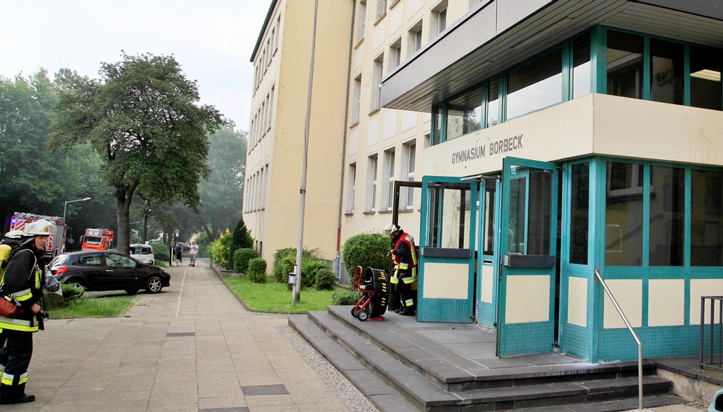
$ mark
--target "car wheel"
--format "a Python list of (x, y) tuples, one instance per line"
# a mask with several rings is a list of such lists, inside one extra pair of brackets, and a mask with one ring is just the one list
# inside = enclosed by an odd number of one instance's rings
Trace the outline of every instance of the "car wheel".
[(163, 286), (161, 278), (157, 276), (153, 276), (148, 279), (148, 280), (146, 284), (146, 290), (150, 293), (157, 293), (161, 291)]
[(66, 282), (66, 283), (74, 287), (79, 288), (85, 289), (85, 285), (83, 281), (78, 279), (72, 279)]
[(125, 292), (130, 295), (134, 295), (139, 291), (136, 289), (125, 289)]

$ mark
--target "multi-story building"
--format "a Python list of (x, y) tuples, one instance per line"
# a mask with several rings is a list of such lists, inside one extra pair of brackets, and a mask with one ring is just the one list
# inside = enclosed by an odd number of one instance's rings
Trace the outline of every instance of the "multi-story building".
[[(310, 80), (312, 37), (314, 30), (314, 0), (273, 0), (251, 58), (255, 71), (246, 168), (243, 218), (263, 258), (272, 263), (276, 250), (296, 246), (299, 238), (300, 191), (302, 187), (302, 169), (306, 169), (305, 227), (303, 238), (305, 247), (316, 249), (331, 260), (336, 255), (339, 224), (338, 215), (340, 199), (345, 116), (345, 108), (352, 15), (353, 9), (351, 1), (321, 1), (317, 12), (313, 76)], [(310, 96), (311, 110), (307, 117), (307, 100)], [(311, 96), (308, 92), (310, 82), (313, 86)], [(305, 148), (308, 154), (304, 168)], [(308, 134), (308, 147), (303, 143)]]
[(636, 346), (618, 344), (632, 339), (604, 286), (608, 287), (630, 324), (645, 343), (645, 357), (698, 354), (702, 297), (723, 293), (723, 9), (712, 1), (628, 0), (565, 1), (561, 0), (355, 0), (351, 44), (344, 70), (349, 72), (345, 100), (330, 105), (348, 106), (346, 121), (337, 134), (344, 136), (340, 217), (340, 243), (355, 233), (378, 230), (391, 220), (392, 181), (421, 181), (421, 189), (409, 189), (401, 194), (399, 224), (416, 235), (421, 251), (417, 317), (418, 321), (475, 322), (497, 332), (499, 356), (559, 350), (594, 362), (636, 358)]

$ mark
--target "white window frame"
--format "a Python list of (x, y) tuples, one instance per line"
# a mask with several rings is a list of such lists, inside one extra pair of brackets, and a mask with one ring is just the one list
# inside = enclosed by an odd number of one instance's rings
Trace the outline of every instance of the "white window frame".
[[(403, 169), (405, 174), (403, 177), (409, 182), (415, 181), (416, 171), (416, 140), (411, 141), (403, 144)], [(404, 201), (403, 205), (405, 210), (409, 210), (413, 209), (414, 203), (414, 192), (412, 187), (405, 187), (406, 193), (403, 197)]]
[(356, 163), (351, 163), (348, 168), (347, 183), (346, 206), (346, 213), (350, 214), (354, 212), (355, 204), (355, 199), (356, 171), (357, 173)]
[(355, 43), (357, 44), (364, 40), (365, 36), (366, 25), (367, 9), (367, 0), (360, 0), (358, 4), (357, 15), (357, 22), (355, 39)]
[(359, 123), (360, 118), (361, 106), (362, 77), (362, 75), (360, 74), (353, 80), (352, 102), (351, 125), (355, 125)]
[(377, 0), (376, 21), (380, 20), (382, 18), (386, 15), (387, 7), (387, 0)]
[(372, 93), (371, 102), (370, 113), (372, 113), (380, 109), (381, 109), (381, 89), (382, 85), (381, 83), (383, 75), (383, 54), (381, 54), (373, 61), (373, 69), (371, 89)]
[(447, 0), (443, 0), (435, 6), (432, 10), (432, 23), (431, 38), (434, 38), (438, 36), (446, 29), (447, 25)]
[(402, 37), (398, 38), (390, 45), (389, 52), (388, 72), (390, 72), (401, 64), (401, 38)]
[(377, 153), (368, 157), (367, 178), (367, 197), (366, 212), (376, 212), (376, 202), (377, 180), (378, 158)]
[(385, 195), (383, 201), (385, 206), (383, 209), (387, 211), (392, 211), (393, 207), (394, 199), (395, 164), (396, 156), (396, 148), (392, 148), (384, 151), (383, 166), (383, 172), (385, 177), (384, 186), (384, 191)]
[(417, 51), (421, 49), (422, 43), (422, 33), (423, 23), (421, 19), (420, 21), (413, 25), (408, 31), (408, 49), (407, 58), (413, 56)]

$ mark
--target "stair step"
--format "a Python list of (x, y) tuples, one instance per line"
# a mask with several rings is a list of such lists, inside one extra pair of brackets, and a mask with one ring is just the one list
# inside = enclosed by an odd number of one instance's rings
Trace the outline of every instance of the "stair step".
[[(574, 380), (562, 373), (545, 381), (537, 377), (531, 381), (523, 379), (511, 379), (507, 372), (501, 379), (508, 380), (506, 386), (449, 391), (430, 381), (430, 377), (407, 365), (360, 333), (351, 325), (327, 312), (310, 312), (306, 317), (302, 315), (289, 317), (289, 324), (297, 330), (325, 356), (381, 410), (435, 410), (444, 411), (471, 408), (481, 410), (495, 410), (554, 407), (548, 410), (577, 410), (567, 408), (574, 404), (576, 408), (589, 408), (592, 403), (611, 408), (619, 404), (628, 409), (637, 408), (637, 402), (632, 406), (625, 402), (615, 402), (610, 400), (627, 397), (637, 401), (638, 386), (637, 377), (607, 377), (609, 370), (614, 372), (617, 368), (601, 368), (604, 378), (596, 379), (594, 373), (584, 373)], [(643, 377), (645, 399), (655, 399), (649, 395), (669, 393), (671, 382), (656, 376), (652, 375)], [(592, 411), (599, 410), (626, 410), (622, 409), (579, 409)], [(460, 369), (456, 372), (458, 377), (465, 372)], [(664, 404), (667, 398), (657, 398)]]
[[(553, 405), (515, 409), (516, 412), (605, 412), (628, 411), (637, 410), (639, 405), (638, 397), (630, 398), (618, 399), (600, 402), (586, 403), (578, 403), (563, 405)], [(643, 409), (654, 408), (665, 406), (686, 404), (685, 400), (670, 394), (645, 396), (643, 400)]]
[(302, 335), (379, 409), (383, 411), (418, 411), (417, 407), (411, 404), (398, 392), (370, 371), (357, 359), (330, 337), (305, 315), (293, 315), (288, 318), (289, 325)]

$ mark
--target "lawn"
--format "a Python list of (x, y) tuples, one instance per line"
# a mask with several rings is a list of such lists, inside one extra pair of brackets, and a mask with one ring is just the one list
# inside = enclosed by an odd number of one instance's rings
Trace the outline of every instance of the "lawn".
[(78, 299), (72, 300), (66, 308), (48, 310), (50, 318), (61, 318), (92, 317), (98, 318), (103, 317), (117, 317), (122, 314), (135, 303), (136, 296), (122, 295), (115, 295), (111, 296), (101, 294), (93, 295), (87, 294)]
[(329, 290), (321, 291), (314, 289), (302, 289), (300, 293), (300, 298), (296, 305), (292, 305), (292, 292), (288, 290), (286, 284), (276, 283), (274, 277), (269, 277), (267, 284), (257, 284), (243, 278), (229, 277), (223, 280), (231, 289), (244, 303), (248, 309), (255, 311), (281, 313), (304, 313), (308, 311), (325, 310), (327, 306), (332, 304), (332, 295), (333, 291)]

